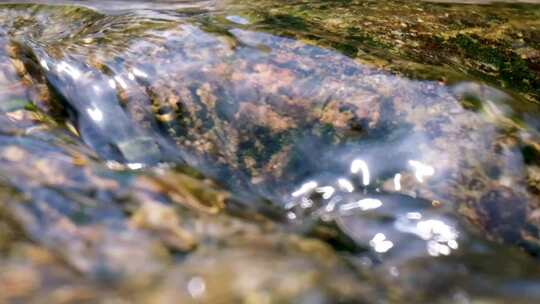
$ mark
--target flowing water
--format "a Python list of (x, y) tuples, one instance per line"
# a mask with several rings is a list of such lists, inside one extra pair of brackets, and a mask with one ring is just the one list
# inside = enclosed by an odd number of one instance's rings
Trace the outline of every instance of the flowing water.
[(0, 1), (0, 303), (407, 303), (538, 303), (540, 299), (540, 22), (540, 5), (534, 1), (282, 1), (278, 0), (150, 1), (80, 1)]

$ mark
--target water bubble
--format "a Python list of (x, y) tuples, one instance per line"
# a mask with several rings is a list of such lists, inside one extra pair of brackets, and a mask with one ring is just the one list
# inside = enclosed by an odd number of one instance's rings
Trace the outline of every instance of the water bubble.
[(203, 278), (197, 276), (190, 279), (187, 285), (187, 287), (188, 291), (193, 298), (199, 298), (205, 293), (206, 289), (206, 284)]

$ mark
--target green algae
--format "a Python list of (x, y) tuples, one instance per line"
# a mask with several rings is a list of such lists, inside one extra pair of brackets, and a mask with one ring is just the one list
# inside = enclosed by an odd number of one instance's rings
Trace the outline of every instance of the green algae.
[(533, 4), (513, 4), (473, 5), (403, 1), (323, 1), (314, 3), (305, 1), (260, 1), (254, 2), (232, 1), (248, 8), (242, 11), (253, 23), (253, 28), (291, 37), (334, 49), (360, 61), (422, 79), (453, 81), (472, 77), (511, 91), (519, 92), (524, 99), (537, 103), (540, 99), (540, 53), (540, 8)]

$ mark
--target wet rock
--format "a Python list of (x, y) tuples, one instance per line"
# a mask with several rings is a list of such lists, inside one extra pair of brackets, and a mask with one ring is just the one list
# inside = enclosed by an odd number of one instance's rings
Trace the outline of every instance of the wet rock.
[[(49, 302), (167, 302), (328, 303), (522, 301), (539, 299), (537, 262), (509, 245), (516, 245), (534, 255), (539, 251), (537, 138), (536, 75), (536, 6), (518, 5), (470, 6), (394, 2), (306, 3), (261, 2), (245, 4), (237, 1), (217, 10), (121, 10), (88, 2), (89, 7), (34, 5), (0, 5), (0, 95), (0, 228), (0, 289), (11, 288), (0, 301)], [(31, 248), (19, 256), (19, 247)]]
[(501, 237), (504, 241), (512, 243), (517, 241), (520, 237), (521, 231), (524, 227), (526, 219), (527, 207), (523, 198), (518, 197), (508, 188), (496, 189), (487, 193), (480, 199), (478, 207), (482, 227), (494, 234)]

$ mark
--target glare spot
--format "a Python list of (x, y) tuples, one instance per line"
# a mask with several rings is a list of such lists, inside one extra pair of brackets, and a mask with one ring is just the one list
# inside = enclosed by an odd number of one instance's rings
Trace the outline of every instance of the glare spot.
[(351, 167), (350, 169), (351, 173), (356, 174), (360, 172), (361, 170), (362, 176), (362, 184), (365, 186), (369, 185), (370, 181), (370, 174), (368, 166), (366, 162), (360, 159), (356, 159), (351, 163)]
[(435, 241), (429, 241), (427, 244), (427, 250), (430, 256), (436, 256), (445, 255), (445, 256), (449, 255), (451, 250), (448, 246)]
[(124, 89), (128, 89), (126, 88), (128, 87), (126, 82), (119, 76), (115, 76), (114, 78), (119, 85)]
[(289, 201), (291, 202), (287, 202), (284, 207), (287, 210), (291, 209), (297, 205), (299, 204), (295, 201)]
[(350, 181), (344, 178), (342, 178), (338, 179), (338, 182), (337, 182), (340, 189), (348, 192), (352, 192), (354, 191), (354, 187)]
[(287, 213), (287, 217), (289, 220), (293, 220), (297, 218), (296, 214), (293, 212), (289, 212)]
[(335, 192), (335, 191), (334, 187), (330, 186), (327, 186), (323, 187), (317, 188), (314, 190), (318, 193), (322, 193), (323, 200), (324, 199), (329, 199)]
[(427, 220), (418, 222), (417, 227), (417, 234), (425, 240), (434, 239), (438, 241), (442, 241), (447, 242), (451, 240), (455, 240), (457, 238), (458, 234), (454, 228), (439, 220)]
[(198, 298), (202, 296), (205, 293), (206, 289), (206, 284), (203, 278), (199, 277), (194, 277), (189, 280), (189, 281), (187, 285), (187, 288), (190, 295), (194, 298)]
[(415, 220), (420, 220), (422, 218), (422, 214), (418, 212), (408, 212), (407, 215), (406, 215), (408, 219)]
[(390, 274), (394, 277), (398, 277), (399, 275), (399, 269), (398, 271), (397, 267), (393, 266), (389, 269)]
[(342, 199), (341, 196), (334, 196), (330, 201), (325, 207), (325, 211), (329, 213), (333, 211), (334, 211), (336, 204)]
[(455, 250), (458, 249), (459, 245), (458, 247), (458, 242), (454, 240), (451, 240), (447, 242), (447, 244), (450, 248)]
[(87, 112), (91, 119), (97, 122), (102, 121), (103, 117), (103, 115), (102, 111), (96, 108), (87, 108)]
[(382, 206), (382, 202), (378, 199), (366, 198), (367, 199), (358, 200), (360, 201), (345, 204), (340, 206), (340, 210), (343, 211), (347, 211), (356, 209), (360, 209), (363, 211), (365, 211), (378, 208)]
[(95, 92), (97, 93), (101, 92), (101, 88), (99, 86), (95, 85), (92, 86)]
[(135, 75), (133, 73), (129, 72), (128, 75), (128, 79), (132, 80), (133, 82), (135, 79)]
[(484, 110), (487, 115), (493, 118), (505, 117), (505, 114), (501, 108), (496, 105), (493, 101), (489, 100), (485, 100), (484, 105)]
[(428, 254), (432, 256), (449, 255), (452, 250), (457, 250), (459, 246), (457, 239), (459, 235), (456, 229), (453, 227), (440, 220), (432, 219), (421, 221), (415, 216), (410, 216), (416, 213), (414, 212), (408, 212), (406, 218), (396, 221), (396, 228), (403, 232), (414, 234), (426, 241), (426, 247)]
[(418, 181), (422, 183), (424, 182), (424, 177), (428, 177), (434, 175), (435, 171), (433, 167), (415, 160), (409, 160), (409, 165), (414, 168), (415, 172), (415, 176)]
[(116, 89), (116, 83), (113, 79), (109, 79), (108, 83), (109, 85), (112, 89)]
[(114, 170), (123, 170), (125, 168), (124, 165), (116, 161), (108, 160), (110, 161), (106, 161), (105, 164), (109, 169)]
[(399, 174), (395, 174), (393, 181), (394, 183), (394, 187), (396, 191), (400, 191), (401, 189), (401, 176), (402, 178), (401, 174), (397, 173)]
[(58, 64), (56, 68), (58, 72), (65, 72), (75, 80), (79, 79), (81, 75), (81, 72), (77, 69), (65, 62), (62, 62)]
[(148, 78), (148, 75), (144, 72), (136, 68), (132, 68), (132, 72), (135, 76), (143, 78)]
[(498, 180), (501, 185), (508, 187), (512, 187), (513, 183), (513, 179), (508, 176), (500, 176)]
[(136, 170), (140, 169), (144, 167), (144, 164), (140, 163), (128, 163), (127, 166), (129, 169)]
[(386, 236), (382, 233), (377, 233), (372, 239), (369, 243), (371, 247), (373, 247), (375, 251), (380, 253), (384, 253), (391, 249), (393, 246), (393, 242), (390, 242), (392, 241), (386, 239)]
[(314, 189), (318, 186), (317, 182), (313, 181), (309, 181), (311, 182), (304, 183), (299, 189), (292, 193), (293, 198), (294, 197), (298, 197), (300, 196), (308, 193)]
[(45, 70), (49, 71), (50, 69), (47, 63), (44, 59), (42, 59), (40, 60), (40, 64)]

